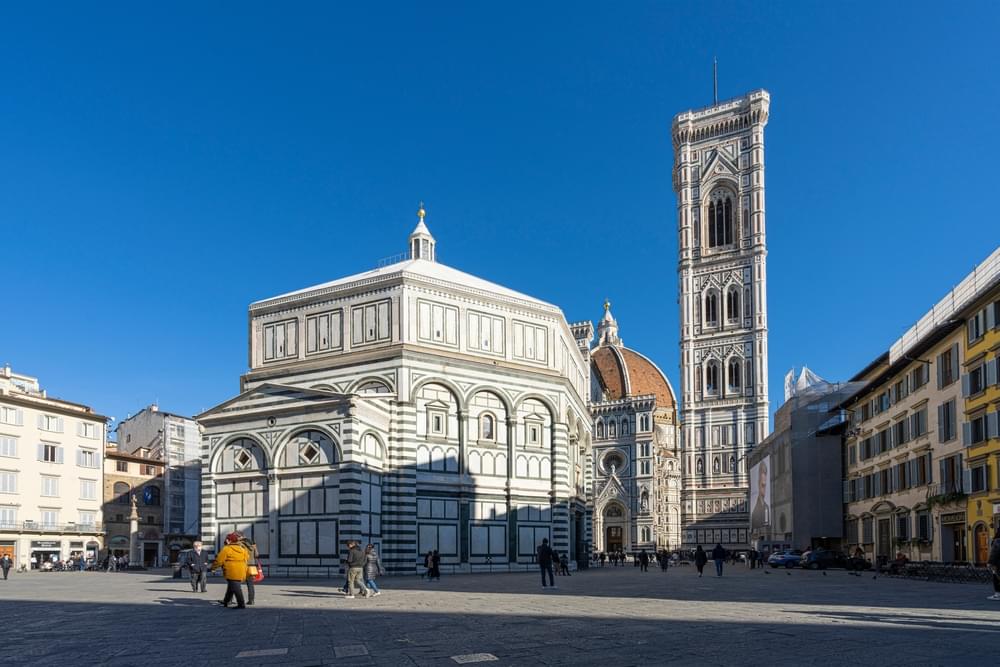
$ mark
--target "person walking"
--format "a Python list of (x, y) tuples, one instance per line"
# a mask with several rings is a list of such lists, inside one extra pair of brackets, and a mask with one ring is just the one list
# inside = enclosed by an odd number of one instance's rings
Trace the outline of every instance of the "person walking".
[(348, 544), (347, 566), (348, 570), (348, 583), (347, 599), (355, 599), (354, 591), (355, 585), (360, 589), (362, 596), (367, 598), (369, 594), (363, 583), (363, 570), (366, 560), (365, 555), (359, 547), (358, 543), (352, 540)]
[(698, 545), (696, 549), (694, 559), (699, 578), (703, 576), (703, 570), (708, 558), (706, 553), (703, 549), (701, 545)]
[(560, 571), (563, 576), (571, 576), (568, 566), (569, 564), (569, 560), (566, 554), (562, 554), (559, 561)]
[(986, 599), (993, 600), (1000, 600), (1000, 523), (998, 523), (988, 554), (987, 564), (992, 576), (992, 581), (994, 589), (994, 594)]
[(7, 581), (9, 572), (13, 564), (13, 562), (9, 555), (5, 553), (1, 559), (0, 557), (0, 571), (2, 569), (3, 579)]
[(606, 553), (602, 551), (599, 556), (600, 566), (604, 568), (607, 557)]
[(438, 550), (433, 550), (432, 557), (432, 563), (431, 574), (434, 579), (440, 581), (440, 564), (441, 558)]
[(222, 567), (224, 576), (227, 582), (227, 588), (224, 598), (219, 603), (225, 607), (229, 607), (229, 602), (235, 598), (236, 604), (236, 609), (245, 609), (246, 605), (242, 589), (242, 585), (247, 576), (247, 567), (250, 554), (240, 543), (241, 535), (236, 531), (226, 536), (224, 546), (220, 551), (210, 567), (211, 572)]
[(210, 563), (208, 555), (203, 549), (203, 543), (200, 541), (195, 541), (192, 548), (185, 556), (184, 566), (188, 568), (190, 577), (190, 581), (193, 592), (198, 592), (199, 586), (202, 593), (207, 592), (207, 576)]
[(540, 568), (543, 588), (546, 588), (546, 573), (548, 574), (550, 586), (555, 589), (554, 576), (552, 566), (553, 551), (550, 546), (547, 538), (543, 538), (541, 545), (537, 547), (537, 561)]
[(726, 550), (722, 547), (721, 543), (717, 543), (712, 552), (712, 557), (716, 566), (717, 577), (721, 577), (723, 572), (723, 567), (727, 554)]
[(638, 559), (640, 570), (642, 572), (648, 572), (649, 556), (644, 548), (640, 553)]
[(255, 579), (258, 574), (258, 565), (259, 553), (256, 545), (254, 541), (241, 535), (240, 540), (240, 544), (249, 553), (249, 562), (247, 568), (247, 575), (245, 581), (247, 588), (247, 606), (253, 606), (255, 598)]
[(378, 555), (373, 544), (369, 543), (365, 550), (364, 581), (366, 587), (371, 591), (374, 596), (380, 595), (380, 590), (376, 583), (376, 577), (384, 573), (384, 571)]
[(426, 555), (424, 559), (424, 564), (425, 570), (424, 577), (427, 581), (431, 581), (433, 566), (433, 551), (429, 550)]

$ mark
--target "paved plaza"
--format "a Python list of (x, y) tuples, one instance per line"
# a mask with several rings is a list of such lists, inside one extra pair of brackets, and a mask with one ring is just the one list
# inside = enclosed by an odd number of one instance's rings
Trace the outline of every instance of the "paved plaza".
[(993, 665), (1000, 636), (1000, 604), (985, 600), (990, 591), (979, 585), (941, 584), (847, 575), (843, 572), (768, 571), (728, 568), (725, 576), (699, 579), (691, 566), (644, 573), (631, 566), (593, 569), (557, 579), (558, 589), (542, 591), (536, 574), (459, 575), (428, 583), (416, 577), (383, 577), (384, 594), (374, 599), (345, 599), (333, 580), (269, 580), (258, 586), (257, 605), (244, 611), (226, 610), (215, 604), (225, 590), (221, 578), (212, 578), (207, 594), (192, 594), (186, 580), (173, 579), (163, 572), (105, 573), (12, 573), (9, 581), (0, 581), (0, 664), (33, 665), (280, 665), (448, 665), (465, 664), (514, 665), (770, 665), (781, 664)]

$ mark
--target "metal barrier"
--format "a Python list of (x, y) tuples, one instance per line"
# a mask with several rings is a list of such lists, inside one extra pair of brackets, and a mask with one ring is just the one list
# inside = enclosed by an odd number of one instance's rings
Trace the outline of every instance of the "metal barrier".
[(900, 564), (891, 561), (878, 569), (885, 576), (889, 576), (926, 581), (952, 583), (966, 583), (989, 584), (992, 580), (992, 574), (986, 566), (979, 566), (969, 563), (949, 563), (929, 561), (911, 562)]

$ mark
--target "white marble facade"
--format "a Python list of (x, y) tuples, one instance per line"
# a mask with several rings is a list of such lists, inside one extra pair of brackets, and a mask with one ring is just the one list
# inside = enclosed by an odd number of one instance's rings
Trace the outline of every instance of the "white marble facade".
[(405, 261), (251, 304), (249, 311), (250, 371), (241, 378), (242, 394), (198, 416), (204, 430), (202, 453), (203, 534), (208, 545), (218, 547), (225, 534), (236, 528), (253, 537), (274, 575), (330, 576), (338, 571), (347, 538), (376, 543), (390, 573), (412, 573), (430, 548), (440, 551), (443, 569), (456, 572), (531, 568), (536, 547), (544, 537), (573, 560), (587, 558), (591, 536), (585, 488), (591, 436), (586, 400), (590, 372), (569, 326), (557, 307), (437, 263), (435, 244), (421, 213)]
[(748, 536), (746, 453), (768, 435), (766, 256), (764, 177), (764, 129), (768, 119), (770, 99), (767, 91), (757, 90), (735, 99), (676, 115), (672, 129), (674, 156), (673, 184), (677, 197), (679, 264), (678, 273), (681, 330), (682, 450), (684, 470), (683, 517), (685, 547), (719, 542), (731, 549), (749, 549)]
[(597, 328), (598, 341), (590, 352), (591, 380), (590, 406), (593, 419), (593, 550), (600, 552), (676, 549), (681, 546), (681, 468), (678, 448), (676, 399), (670, 381), (648, 358), (625, 346), (620, 339), (618, 325), (611, 312), (609, 303), (605, 303), (605, 312)]

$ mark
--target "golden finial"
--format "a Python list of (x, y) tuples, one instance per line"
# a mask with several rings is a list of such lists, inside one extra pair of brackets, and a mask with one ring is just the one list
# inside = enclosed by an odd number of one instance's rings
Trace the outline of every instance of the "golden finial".
[(424, 203), (421, 201), (419, 205), (419, 209), (417, 213), (420, 222), (423, 222), (424, 218), (425, 218), (426, 212), (424, 208)]
[(605, 312), (606, 312), (610, 309), (611, 303), (607, 298), (606, 298), (603, 305)]

